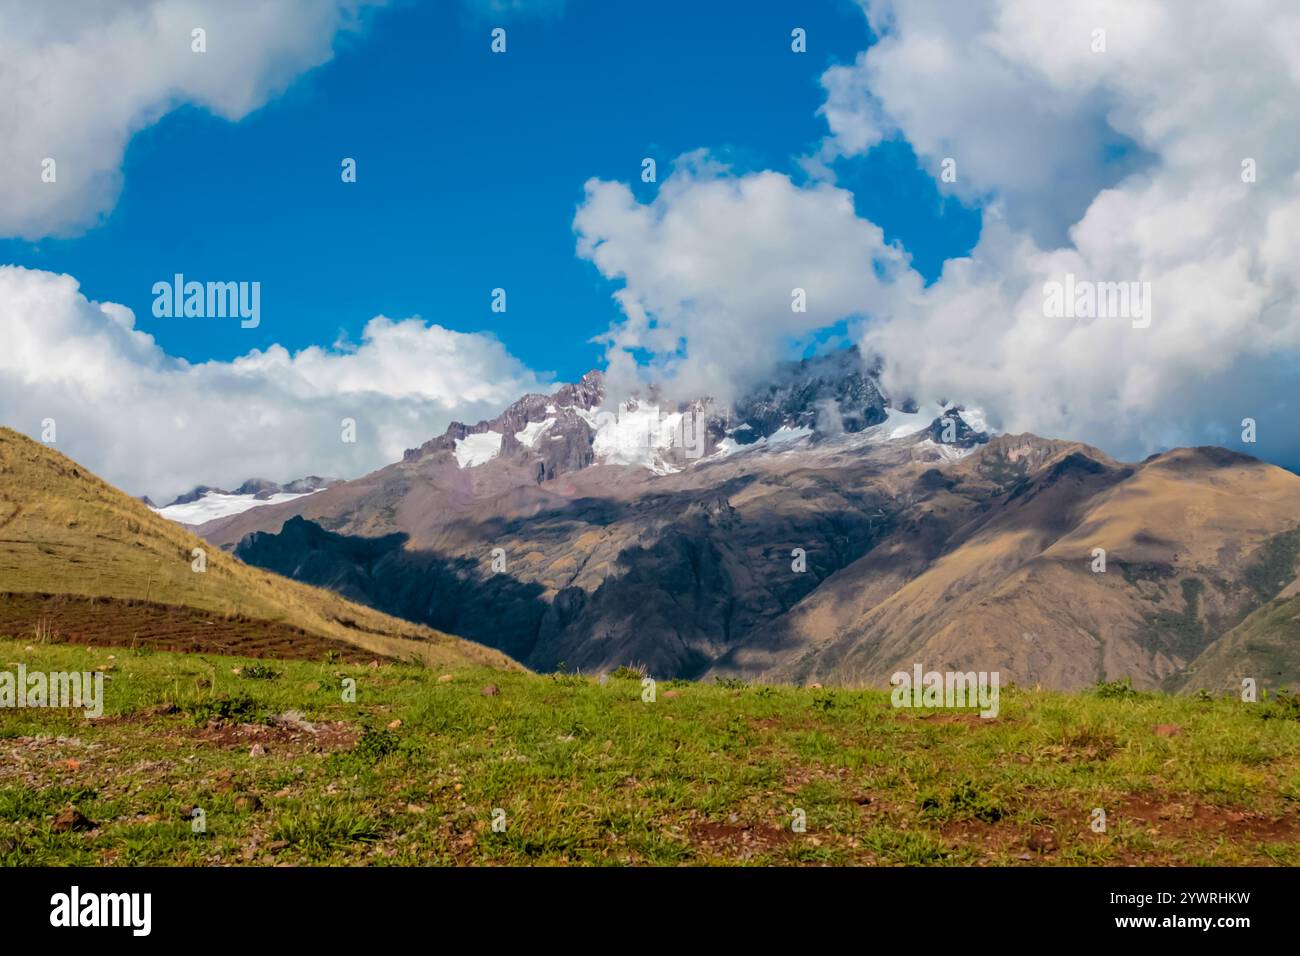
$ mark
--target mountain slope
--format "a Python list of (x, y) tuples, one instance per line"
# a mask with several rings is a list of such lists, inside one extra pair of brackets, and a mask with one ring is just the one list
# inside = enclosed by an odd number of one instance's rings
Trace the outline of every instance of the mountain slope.
[(1300, 529), (1274, 536), (1262, 550), (1251, 567), (1247, 582), (1264, 603), (1234, 628), (1211, 643), (1191, 665), (1184, 676), (1183, 687), (1239, 692), (1244, 678), (1254, 678), (1258, 686), (1300, 688), (1300, 655), (1295, 651), (1300, 645), (1300, 578), (1292, 577), (1300, 567)]
[[(491, 644), (538, 669), (643, 664), (659, 676), (760, 676), (769, 680), (884, 684), (899, 667), (998, 670), (1007, 679), (1067, 689), (1128, 676), (1139, 687), (1192, 688), (1222, 655), (1236, 666), (1239, 653), (1211, 649), (1293, 579), (1300, 510), (1300, 477), (1245, 456), (1213, 448), (1181, 449), (1128, 465), (1085, 445), (1024, 435), (989, 438), (977, 412), (942, 406), (900, 408), (884, 398), (854, 352), (785, 366), (728, 411), (702, 400), (670, 407), (651, 397), (620, 403), (617, 416), (601, 411), (604, 385), (596, 372), (550, 396), (526, 396), (492, 421), (455, 426), (388, 467), (302, 499), (209, 523), (199, 533), (250, 562), (396, 614)], [(1278, 646), (1259, 660), (1275, 674), (1300, 670), (1300, 646), (1269, 628)], [(683, 420), (705, 414), (705, 440), (691, 449)], [(1095, 548), (1107, 552), (1106, 571), (1093, 573)], [(1292, 568), (1285, 581), (1260, 569)]]
[[(496, 645), (531, 666), (551, 669), (560, 663), (590, 669), (612, 662), (642, 662), (661, 674), (696, 676), (735, 643), (779, 616), (837, 568), (865, 553), (884, 530), (890, 484), (915, 465), (918, 475), (950, 455), (921, 434), (892, 445), (878, 428), (813, 446), (810, 438), (719, 456), (666, 475), (638, 466), (595, 464), (537, 484), (531, 466), (502, 458), (464, 469), (446, 454), (420, 455), (299, 501), (271, 506), (204, 526), (200, 533), (253, 564), (318, 584), (388, 611)], [(806, 571), (792, 574), (792, 549), (806, 550)], [(492, 571), (492, 552), (500, 548), (505, 572)]]
[[(357, 648), (387, 656), (419, 656), (427, 661), (512, 666), (500, 653), (348, 602), (334, 595), (244, 565), (105, 483), (68, 458), (9, 429), (0, 429), (0, 595), (0, 629), (15, 634), (54, 629), (75, 640), (132, 639), (130, 627), (159, 641), (216, 648), (273, 646), (296, 655)], [(205, 550), (206, 571), (194, 571), (194, 548)]]
[[(802, 601), (760, 645), (739, 649), (717, 669), (762, 674), (769, 679), (884, 682), (897, 668), (919, 662), (939, 670), (998, 670), (1016, 680), (1069, 688), (1128, 675), (1137, 686), (1203, 686), (1182, 672), (1266, 597), (1250, 585), (1274, 540), (1300, 524), (1300, 478), (1279, 468), (1220, 449), (1181, 449), (1126, 467), (1085, 446), (1055, 446), (1027, 436), (1002, 437), (950, 470), (954, 499), (982, 475), (1005, 474), (1034, 447), (1046, 453), (1020, 476), (1001, 480), (1005, 491), (967, 521), (969, 510), (937, 496), (924, 503), (895, 536)], [(929, 562), (909, 564), (910, 544), (941, 526), (944, 544)], [(1094, 571), (1098, 548), (1106, 550), (1105, 572)], [(1278, 652), (1296, 662), (1300, 651), (1294, 644)]]

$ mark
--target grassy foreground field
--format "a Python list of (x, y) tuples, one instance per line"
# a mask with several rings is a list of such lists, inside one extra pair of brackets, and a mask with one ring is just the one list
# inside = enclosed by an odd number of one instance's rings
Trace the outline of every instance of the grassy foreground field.
[[(1000, 717), (892, 709), (887, 692), (658, 683), (654, 702), (643, 702), (640, 679), (537, 675), (466, 667), (445, 672), (412, 664), (271, 661), (1, 640), (0, 670), (106, 670), (104, 717), (90, 721), (74, 710), (0, 709), (0, 861), (6, 865), (471, 864), (1299, 864), (1300, 849), (1300, 720), (1284, 700), (1256, 704), (1126, 693), (1068, 695), (1003, 688)], [(1104, 834), (1089, 827), (1095, 807), (1107, 813)], [(356, 702), (341, 699), (347, 678), (356, 680)], [(792, 829), (797, 809), (807, 818), (804, 833)]]

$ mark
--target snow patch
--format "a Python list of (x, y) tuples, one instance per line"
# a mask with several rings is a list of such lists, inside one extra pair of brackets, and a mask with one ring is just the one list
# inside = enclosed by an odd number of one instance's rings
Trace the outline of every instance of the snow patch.
[(742, 445), (728, 435), (717, 443), (714, 453), (709, 457), (723, 458), (742, 450), (747, 447), (752, 447)]
[(474, 467), (485, 463), (495, 458), (499, 454), (503, 436), (501, 432), (487, 431), (487, 432), (469, 435), (462, 439), (456, 439), (454, 452), (459, 468)]
[(605, 412), (594, 415), (596, 432), (592, 449), (598, 458), (608, 463), (641, 466), (660, 473), (679, 470), (663, 462), (662, 455), (674, 445), (674, 431), (680, 436), (682, 414), (678, 413), (662, 415), (659, 406), (646, 404), (631, 408), (625, 406), (612, 413)]
[(303, 494), (287, 493), (277, 493), (261, 500), (252, 495), (238, 495), (209, 492), (196, 501), (151, 509), (168, 520), (191, 525), (197, 525), (220, 518), (236, 515), (258, 507), (288, 502), (316, 493), (312, 492)]
[(924, 430), (943, 414), (944, 408), (936, 404), (928, 404), (918, 408), (917, 412), (909, 413), (892, 409), (888, 413), (887, 419), (880, 427), (887, 436), (885, 440), (904, 438)]
[(657, 474), (671, 474), (682, 470), (683, 463), (700, 459), (704, 440), (705, 417), (702, 412), (666, 412), (656, 404), (624, 403), (615, 411), (588, 412), (577, 410), (594, 430), (593, 451), (598, 459), (606, 463), (630, 465), (647, 468)]
[(733, 429), (731, 434), (719, 441), (709, 459), (722, 458), (741, 453), (754, 452), (779, 446), (784, 446), (810, 436), (816, 431), (812, 428), (783, 426), (772, 434), (761, 438), (753, 442), (742, 444), (736, 441), (731, 435), (742, 430), (752, 430), (747, 424)]
[(534, 448), (539, 438), (557, 421), (552, 417), (539, 422), (530, 422), (521, 430), (515, 433), (516, 440), (526, 447)]
[(782, 444), (795, 441), (813, 435), (814, 429), (807, 427), (797, 427), (783, 426), (762, 440), (770, 445)]
[(951, 444), (934, 442), (933, 439), (927, 438), (920, 443), (919, 447), (936, 452), (939, 457), (948, 462), (960, 460), (974, 452), (978, 446), (967, 448)]

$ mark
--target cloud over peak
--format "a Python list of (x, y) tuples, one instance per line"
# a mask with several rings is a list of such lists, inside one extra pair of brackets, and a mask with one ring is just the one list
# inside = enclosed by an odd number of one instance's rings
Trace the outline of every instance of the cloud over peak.
[(768, 171), (737, 176), (702, 152), (683, 157), (649, 203), (639, 202), (625, 184), (591, 179), (574, 222), (579, 255), (592, 261), (604, 277), (623, 283), (615, 296), (625, 316), (605, 337), (612, 389), (635, 387), (637, 377), (653, 378), (679, 395), (709, 394), (725, 401), (780, 359), (789, 345), (840, 321), (868, 315), (884, 305), (893, 285), (915, 286), (906, 253), (885, 241), (880, 228), (854, 214), (852, 194), (823, 182), (800, 187), (784, 174)]
[[(865, 351), (884, 360), (884, 386), (897, 397), (957, 399), (984, 408), (994, 426), (1089, 441), (1121, 456), (1139, 457), (1176, 444), (1239, 444), (1242, 418), (1258, 421), (1258, 455), (1294, 466), (1300, 464), (1300, 423), (1292, 409), (1300, 357), (1300, 262), (1293, 252), (1300, 219), (1300, 149), (1292, 105), (1300, 94), (1300, 17), (1285, 0), (1255, 0), (1226, 20), (1209, 0), (1102, 0), (1048, 4), (1033, 0), (862, 0), (877, 41), (848, 65), (832, 66), (823, 76), (828, 134), (809, 170), (829, 169), (892, 138), (905, 139), (942, 189), (983, 209), (982, 238), (969, 256), (948, 261), (939, 279), (927, 286), (874, 224), (855, 215), (851, 194), (825, 184), (798, 185), (774, 171), (739, 175), (711, 164), (685, 163), (643, 204), (620, 184), (592, 181), (575, 221), (580, 253), (623, 286), (615, 295), (625, 315), (608, 333), (610, 366), (625, 378), (663, 373), (701, 391), (725, 391), (797, 341), (846, 319)], [(1150, 289), (1146, 319), (1087, 314), (1052, 317), (1045, 303), (1048, 285), (1068, 276), (1094, 287)], [(809, 312), (790, 315), (790, 287), (807, 288)], [(952, 160), (953, 181), (941, 177), (944, 160)]]
[[(1008, 215), (986, 217), (984, 235), (968, 260), (951, 261), (939, 281), (866, 331), (863, 344), (885, 357), (887, 385), (910, 392), (944, 391), (983, 405), (1000, 426), (1090, 440), (1122, 455), (1140, 455), (1175, 443), (1237, 442), (1243, 416), (1260, 420), (1260, 455), (1300, 463), (1300, 428), (1278, 409), (1278, 395), (1293, 391), (1300, 338), (1294, 241), (1280, 238), (1300, 216), (1300, 152), (1291, 105), (1300, 93), (1300, 21), (1287, 2), (1258, 0), (1225, 21), (1213, 3), (1166, 0), (1044, 4), (1021, 0), (980, 0), (953, 17), (950, 4), (871, 2), (871, 19), (885, 37), (855, 63), (853, 79), (832, 75), (826, 84), (832, 101), (849, 89), (871, 108), (859, 117), (864, 124), (886, 115), (928, 162), (942, 152), (957, 160), (957, 192), (989, 193)], [(1063, 320), (1044, 316), (1044, 284), (1068, 274), (1093, 282), (1150, 282), (1153, 306), (1149, 328), (1098, 316)], [(847, 107), (831, 127), (846, 153), (867, 140)], [(1117, 136), (1131, 143), (1132, 168), (1103, 161)], [(925, 51), (954, 50), (939, 63)], [(1061, 237), (1043, 223), (1066, 226)]]

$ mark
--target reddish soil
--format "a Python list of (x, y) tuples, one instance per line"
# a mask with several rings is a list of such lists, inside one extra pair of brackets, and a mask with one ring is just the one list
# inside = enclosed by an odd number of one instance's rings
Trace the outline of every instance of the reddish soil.
[[(1184, 797), (1166, 794), (1128, 795), (1118, 807), (1107, 809), (1109, 828), (1119, 824), (1136, 825), (1160, 838), (1198, 843), (1222, 839), (1230, 842), (1257, 843), (1283, 843), (1300, 839), (1300, 819), (1274, 819), (1263, 813), (1242, 808), (1218, 807), (1189, 801)], [(1087, 842), (1100, 838), (1090, 828), (1090, 813), (1075, 809), (1052, 805), (1049, 810), (1051, 823), (1032, 826), (1018, 825), (1008, 818), (993, 824), (973, 819), (948, 822), (939, 829), (951, 846), (979, 847), (990, 853), (1001, 852), (1019, 856), (1022, 860), (1044, 862), (1061, 849), (1061, 844)], [(1138, 857), (1126, 854), (1114, 861), (1116, 865), (1138, 862)]]
[(1175, 796), (1144, 795), (1130, 797), (1119, 810), (1118, 818), (1141, 822), (1145, 829), (1154, 829), (1160, 836), (1184, 839), (1196, 837), (1275, 842), (1285, 842), (1300, 839), (1300, 819), (1293, 817), (1276, 820), (1262, 813), (1242, 808), (1222, 807), (1186, 802)]
[(766, 825), (732, 824), (709, 821), (700, 821), (691, 827), (690, 836), (696, 844), (710, 847), (717, 851), (725, 848), (732, 852), (738, 847), (758, 851), (766, 850), (791, 842), (795, 837), (793, 831)]
[(342, 662), (367, 663), (380, 655), (288, 625), (241, 616), (227, 617), (191, 608), (139, 601), (57, 595), (4, 593), (0, 595), (0, 634), (20, 640), (34, 640), (38, 628), (49, 633), (54, 642), (98, 646), (148, 647), (154, 650), (264, 658), (318, 660), (333, 651)]
[(359, 734), (343, 722), (326, 722), (315, 724), (311, 731), (280, 725), (259, 725), (224, 722), (210, 722), (209, 724), (184, 733), (187, 738), (209, 745), (227, 749), (248, 750), (253, 744), (260, 744), (268, 751), (285, 748), (297, 751), (304, 749), (317, 752), (345, 749), (355, 744)]

